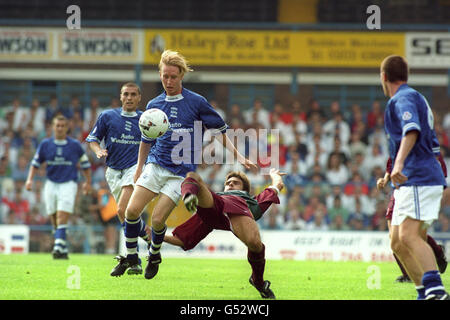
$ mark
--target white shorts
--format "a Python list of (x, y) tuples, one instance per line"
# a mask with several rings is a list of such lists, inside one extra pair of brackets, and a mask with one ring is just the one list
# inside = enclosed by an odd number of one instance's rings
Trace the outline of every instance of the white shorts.
[(78, 186), (76, 182), (72, 181), (60, 183), (56, 183), (49, 180), (46, 180), (44, 188), (44, 197), (46, 209), (47, 214), (50, 215), (54, 214), (58, 211), (62, 211), (70, 213), (73, 213), (77, 191)]
[(134, 187), (134, 175), (136, 171), (137, 165), (131, 167), (126, 169), (120, 170), (113, 169), (108, 167), (105, 172), (105, 178), (107, 182), (110, 189), (111, 193), (118, 204), (119, 199), (122, 189), (122, 187), (130, 185)]
[(135, 184), (145, 188), (157, 194), (162, 193), (166, 195), (176, 204), (178, 203), (181, 197), (181, 184), (185, 178), (174, 174), (168, 170), (156, 164), (152, 163), (148, 163), (145, 167), (141, 175)]
[(395, 202), (393, 210), (391, 225), (399, 225), (408, 217), (417, 220), (424, 221), (429, 226), (438, 218), (443, 192), (443, 186), (439, 185), (440, 186), (404, 186), (394, 190), (394, 196)]

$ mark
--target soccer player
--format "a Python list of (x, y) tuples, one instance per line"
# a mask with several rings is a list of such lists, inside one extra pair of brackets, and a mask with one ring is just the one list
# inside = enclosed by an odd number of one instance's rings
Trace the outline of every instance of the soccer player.
[[(96, 155), (98, 159), (105, 157), (107, 168), (105, 174), (105, 178), (118, 207), (117, 215), (120, 222), (124, 227), (125, 215), (125, 210), (134, 188), (134, 176), (136, 169), (141, 133), (139, 127), (139, 119), (142, 113), (138, 108), (141, 100), (141, 90), (137, 84), (130, 82), (125, 84), (121, 87), (120, 96), (122, 107), (106, 110), (100, 114), (90, 134), (86, 139), (90, 148)], [(122, 256), (117, 256), (116, 258), (119, 262), (111, 272), (111, 276), (121, 276), (128, 268), (127, 264), (120, 263), (126, 258)], [(150, 237), (147, 233), (148, 228), (143, 220), (140, 221), (139, 237), (148, 242)], [(133, 266), (128, 270), (127, 274), (142, 274), (142, 268), (140, 262)], [(104, 141), (104, 149), (100, 144)]]
[[(429, 244), (433, 251), (438, 267), (440, 273), (443, 274), (446, 270), (448, 263), (445, 254), (445, 249), (443, 245), (438, 245), (432, 236), (426, 234), (426, 239), (423, 239)], [(392, 168), (392, 160), (393, 159), (389, 158), (386, 165), (386, 172), (384, 177), (377, 180), (377, 188), (380, 190), (386, 186), (390, 179), (390, 175)], [(393, 194), (391, 194), (385, 217), (386, 217), (389, 232), (391, 237), (392, 228), (391, 226), (392, 214), (395, 201)], [(400, 261), (394, 253), (394, 257), (402, 273), (403, 274), (396, 279), (397, 282), (412, 282), (403, 266)], [(447, 171), (445, 163), (443, 158), (440, 152), (438, 156), (438, 160), (440, 163), (445, 177), (447, 177)]]
[(85, 179), (82, 185), (82, 189), (85, 194), (89, 193), (91, 188), (91, 173), (90, 164), (88, 158), (79, 141), (68, 136), (68, 121), (66, 117), (62, 115), (57, 115), (52, 121), (53, 137), (44, 139), (39, 145), (33, 158), (25, 185), (26, 189), (32, 191), (32, 181), (38, 169), (44, 161), (47, 165), (46, 170), (47, 179), (44, 188), (44, 196), (47, 214), (49, 215), (54, 229), (54, 245), (52, 253), (54, 259), (68, 259), (68, 246), (66, 234), (68, 223), (69, 215), (73, 213), (75, 200), (77, 192), (78, 170), (78, 162)]
[(423, 95), (408, 86), (408, 64), (402, 56), (387, 56), (380, 65), (380, 79), (385, 95), (390, 97), (385, 112), (385, 129), (389, 144), (390, 157), (394, 162), (390, 177), (392, 184), (395, 188), (394, 193), (395, 204), (393, 209), (392, 220), (391, 248), (402, 264), (415, 284), (418, 292), (418, 299), (446, 300), (450, 298), (443, 285), (436, 264), (436, 260), (430, 247), (425, 240), (427, 229), (438, 216), (443, 190), (446, 184), (442, 169), (433, 152), (434, 120), (432, 111)]
[(151, 242), (148, 263), (145, 269), (145, 279), (151, 279), (157, 274), (161, 258), (160, 250), (166, 230), (166, 220), (181, 198), (181, 184), (186, 174), (191, 171), (195, 171), (197, 165), (202, 158), (203, 129), (212, 129), (216, 135), (222, 138), (222, 144), (236, 156), (238, 161), (248, 169), (258, 169), (255, 164), (241, 155), (230, 140), (225, 134), (227, 127), (224, 121), (208, 102), (205, 98), (183, 87), (182, 82), (184, 75), (188, 72), (192, 71), (184, 57), (176, 51), (167, 50), (162, 53), (159, 65), (160, 79), (164, 89), (163, 93), (150, 101), (147, 105), (147, 109), (154, 108), (160, 109), (166, 113), (170, 123), (169, 130), (162, 136), (156, 139), (150, 139), (143, 136), (139, 147), (138, 161), (135, 176), (136, 184), (125, 212), (125, 233), (127, 252), (127, 259), (122, 262), (131, 267), (138, 262), (137, 245), (137, 238), (141, 221), (140, 216), (142, 211), (149, 202), (159, 194), (159, 198), (152, 213)]
[(260, 293), (262, 297), (274, 299), (275, 295), (270, 288), (270, 282), (263, 279), (265, 264), (265, 247), (261, 240), (258, 226), (256, 222), (269, 207), (273, 203), (280, 203), (278, 194), (284, 186), (281, 176), (286, 175), (273, 168), (269, 171), (273, 183), (254, 198), (249, 194), (251, 186), (248, 178), (243, 172), (230, 172), (226, 177), (224, 185), (224, 192), (213, 192), (197, 173), (189, 172), (182, 184), (181, 189), (182, 197), (186, 207), (191, 213), (196, 213), (184, 223), (174, 229), (173, 236), (165, 236), (164, 241), (182, 247), (185, 251), (193, 248), (213, 230), (217, 229), (230, 231), (248, 247), (248, 253), (247, 257), (252, 269), (252, 274), (249, 281)]

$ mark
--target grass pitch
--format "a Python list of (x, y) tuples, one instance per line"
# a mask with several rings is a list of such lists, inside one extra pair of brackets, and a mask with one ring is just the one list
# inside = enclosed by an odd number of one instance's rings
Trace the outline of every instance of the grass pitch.
[[(121, 277), (113, 278), (108, 274), (116, 263), (111, 255), (94, 255), (70, 254), (70, 260), (53, 260), (50, 254), (30, 254), (26, 255), (0, 255), (0, 299), (5, 300), (261, 300), (260, 294), (247, 282), (251, 272), (250, 266), (246, 260), (175, 258), (164, 258), (157, 276), (151, 280), (146, 280), (143, 275), (131, 276), (125, 274)], [(316, 261), (268, 260), (266, 264), (265, 279), (270, 280), (272, 288), (278, 300), (412, 300), (416, 298), (416, 292), (412, 283), (396, 283), (395, 279), (400, 273), (395, 263), (334, 262)], [(446, 272), (442, 277), (445, 286), (450, 289), (450, 275)], [(143, 260), (144, 269), (147, 262)]]

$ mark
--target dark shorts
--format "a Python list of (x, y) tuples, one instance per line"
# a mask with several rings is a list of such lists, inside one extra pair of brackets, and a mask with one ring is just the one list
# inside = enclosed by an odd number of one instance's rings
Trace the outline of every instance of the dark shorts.
[(392, 220), (392, 217), (394, 205), (395, 202), (393, 194), (392, 194), (389, 201), (385, 216), (386, 220)]
[(244, 199), (240, 197), (232, 195), (218, 195), (214, 192), (211, 191), (214, 204), (212, 208), (204, 208), (198, 207), (196, 213), (184, 223), (174, 229), (172, 233), (173, 235), (178, 237), (184, 244), (183, 250), (189, 250), (193, 248), (210, 233), (213, 229), (232, 231), (231, 223), (229, 217), (233, 215), (243, 215), (254, 219)]

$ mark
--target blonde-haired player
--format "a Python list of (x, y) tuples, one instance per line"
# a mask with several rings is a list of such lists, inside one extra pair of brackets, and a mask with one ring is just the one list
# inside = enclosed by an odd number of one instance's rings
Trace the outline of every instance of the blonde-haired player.
[(191, 72), (194, 70), (189, 66), (188, 62), (185, 57), (176, 51), (168, 50), (166, 50), (162, 53), (161, 58), (159, 63), (159, 67), (160, 73), (164, 66), (174, 66), (179, 68), (180, 74), (182, 76), (189, 72)]
[(256, 165), (240, 154), (225, 134), (227, 127), (224, 121), (204, 97), (183, 87), (182, 82), (184, 75), (192, 70), (189, 66), (186, 59), (178, 52), (167, 50), (162, 53), (159, 68), (160, 79), (165, 91), (147, 104), (147, 109), (154, 108), (160, 109), (166, 113), (170, 123), (169, 130), (162, 136), (155, 140), (142, 136), (139, 150), (137, 167), (135, 177), (136, 185), (129, 202), (125, 213), (125, 233), (127, 252), (127, 258), (124, 262), (131, 266), (138, 263), (137, 244), (137, 237), (139, 229), (141, 212), (152, 199), (160, 195), (152, 213), (151, 223), (152, 237), (147, 267), (145, 269), (145, 278), (150, 279), (157, 274), (161, 258), (160, 250), (166, 230), (166, 220), (181, 198), (181, 183), (188, 172), (195, 171), (198, 161), (202, 159), (203, 128), (213, 129), (216, 135), (222, 136), (222, 142), (233, 154), (237, 156), (237, 160), (249, 169), (257, 169)]

